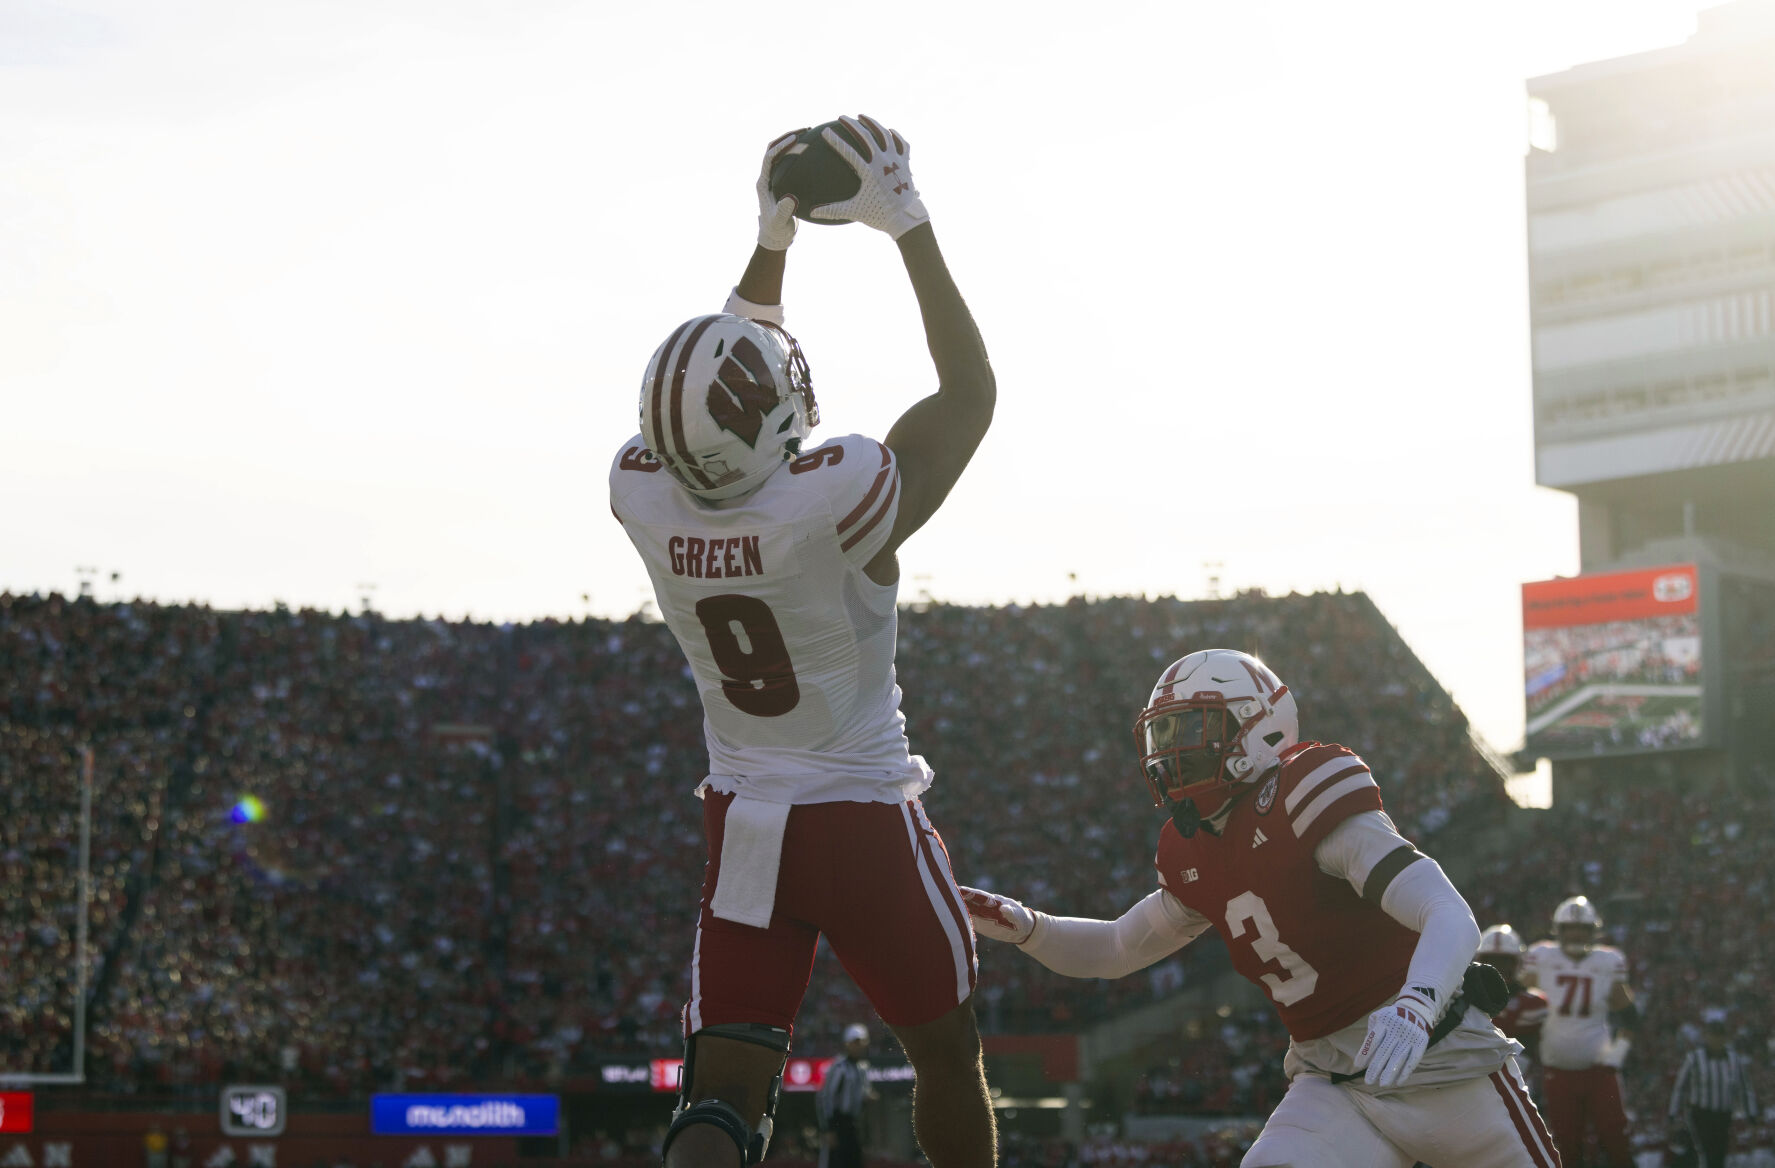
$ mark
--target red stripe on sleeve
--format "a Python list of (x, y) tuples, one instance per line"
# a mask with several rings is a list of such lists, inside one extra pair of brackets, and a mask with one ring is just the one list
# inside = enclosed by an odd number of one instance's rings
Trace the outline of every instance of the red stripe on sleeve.
[(897, 479), (897, 473), (891, 465), (890, 455), (885, 447), (881, 447), (882, 453), (881, 469), (865, 496), (856, 506), (837, 526), (837, 532), (842, 535), (866, 514), (891, 476)]
[(866, 537), (876, 527), (892, 508), (897, 492), (899, 477), (896, 471), (892, 476), (886, 494), (879, 507), (868, 521), (849, 536), (841, 545), (841, 551), (847, 551)]

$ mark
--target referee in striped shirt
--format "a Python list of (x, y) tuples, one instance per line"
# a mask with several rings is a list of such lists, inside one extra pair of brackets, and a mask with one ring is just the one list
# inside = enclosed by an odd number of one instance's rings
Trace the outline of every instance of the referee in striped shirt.
[(1669, 1105), (1669, 1116), (1674, 1122), (1685, 1108), (1689, 1130), (1702, 1158), (1704, 1168), (1724, 1168), (1730, 1143), (1731, 1121), (1735, 1111), (1755, 1118), (1756, 1108), (1749, 1061), (1727, 1046), (1725, 1022), (1712, 1018), (1704, 1024), (1704, 1046), (1691, 1050), (1685, 1057), (1678, 1074)]
[(863, 1060), (869, 1041), (869, 1031), (861, 1024), (851, 1024), (844, 1033), (845, 1053), (832, 1061), (828, 1066), (816, 1100), (816, 1109), (822, 1137), (820, 1168), (862, 1168), (863, 1160), (861, 1132), (862, 1112), (865, 1100), (871, 1096), (866, 1073), (867, 1065)]

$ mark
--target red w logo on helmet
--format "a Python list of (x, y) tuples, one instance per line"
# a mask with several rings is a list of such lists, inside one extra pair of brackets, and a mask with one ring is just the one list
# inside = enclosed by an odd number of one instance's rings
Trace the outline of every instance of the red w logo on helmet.
[(762, 353), (749, 338), (742, 337), (737, 340), (708, 389), (706, 403), (710, 414), (719, 425), (755, 448), (765, 415), (778, 401), (777, 386), (771, 370)]

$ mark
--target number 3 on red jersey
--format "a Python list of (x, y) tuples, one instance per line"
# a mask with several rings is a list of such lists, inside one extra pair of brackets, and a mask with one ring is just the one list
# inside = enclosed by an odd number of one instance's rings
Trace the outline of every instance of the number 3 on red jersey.
[(1261, 978), (1277, 1005), (1292, 1005), (1309, 996), (1317, 986), (1318, 972), (1280, 939), (1272, 916), (1262, 897), (1250, 890), (1229, 900), (1226, 910), (1229, 942), (1245, 935), (1247, 921), (1255, 927), (1256, 934), (1250, 941), (1254, 953), (1262, 960), (1279, 964), (1286, 973), (1286, 977), (1273, 973), (1264, 973)]

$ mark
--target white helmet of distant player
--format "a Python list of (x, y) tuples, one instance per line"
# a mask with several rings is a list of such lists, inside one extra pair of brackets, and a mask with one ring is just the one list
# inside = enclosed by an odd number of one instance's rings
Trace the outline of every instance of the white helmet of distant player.
[(1519, 933), (1509, 924), (1501, 924), (1492, 926), (1483, 931), (1477, 951), (1479, 955), (1509, 956), (1520, 958), (1526, 950)]
[(1514, 981), (1516, 973), (1526, 949), (1520, 935), (1510, 924), (1498, 924), (1483, 930), (1475, 957), (1475, 961), (1493, 966), (1504, 976), (1507, 982)]
[(1591, 950), (1602, 922), (1598, 912), (1586, 896), (1579, 895), (1563, 900), (1554, 911), (1553, 920), (1555, 934), (1561, 948), (1568, 956), (1576, 960)]
[(1274, 672), (1255, 657), (1237, 650), (1213, 649), (1194, 652), (1171, 664), (1161, 675), (1133, 728), (1143, 776), (1156, 805), (1168, 807), (1180, 831), (1191, 836), (1201, 821), (1215, 816), (1242, 785), (1255, 783), (1279, 765), (1281, 754), (1300, 741), (1296, 700)]
[(820, 420), (807, 364), (795, 339), (778, 325), (728, 314), (697, 317), (680, 325), (652, 355), (641, 386), (639, 409), (642, 438), (650, 451), (689, 491), (709, 501), (733, 498), (753, 491), (784, 463), (799, 454), (800, 443)]

